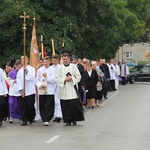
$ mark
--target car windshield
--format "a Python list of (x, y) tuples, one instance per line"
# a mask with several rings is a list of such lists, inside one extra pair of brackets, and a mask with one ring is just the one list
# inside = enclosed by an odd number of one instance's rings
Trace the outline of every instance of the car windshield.
[(141, 70), (142, 66), (136, 66), (132, 68), (131, 67), (130, 72), (136, 72)]

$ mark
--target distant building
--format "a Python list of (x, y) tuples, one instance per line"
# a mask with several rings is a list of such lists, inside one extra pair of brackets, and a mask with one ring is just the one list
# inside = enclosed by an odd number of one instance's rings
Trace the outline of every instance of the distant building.
[(130, 61), (136, 63), (137, 65), (139, 61), (142, 61), (149, 62), (150, 58), (150, 44), (148, 43), (135, 43), (134, 45), (126, 44), (125, 44), (121, 47), (119, 49), (117, 53), (116, 52), (116, 57), (115, 59), (119, 61), (121, 61), (123, 59), (126, 61)]

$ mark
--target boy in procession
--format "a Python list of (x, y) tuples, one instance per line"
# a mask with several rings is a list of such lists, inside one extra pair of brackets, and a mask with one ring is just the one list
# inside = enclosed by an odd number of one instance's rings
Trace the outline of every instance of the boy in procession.
[[(15, 63), (14, 60), (11, 60), (7, 62), (4, 70), (4, 77), (6, 84), (6, 86), (9, 92), (9, 90), (10, 86), (8, 82), (8, 74), (13, 70), (14, 64)], [(6, 96), (8, 97), (5, 97), (4, 112), (4, 121), (5, 121), (9, 120), (10, 116), (9, 107), (8, 99), (9, 101), (9, 95)]]
[[(55, 97), (55, 105), (54, 118), (53, 122), (60, 122), (62, 118), (62, 113), (60, 103), (60, 99), (58, 97), (58, 84), (56, 84)], [(53, 68), (56, 73), (56, 70), (60, 67), (59, 60), (59, 56), (58, 55), (54, 55), (52, 58), (52, 63), (54, 64), (50, 67)]]
[(47, 55), (44, 59), (43, 67), (39, 68), (37, 72), (36, 80), (36, 84), (39, 90), (39, 103), (40, 113), (42, 120), (43, 121), (45, 126), (49, 126), (49, 123), (50, 121), (53, 117), (54, 113), (54, 109), (55, 103), (54, 96), (56, 88), (57, 82), (56, 84), (55, 75), (55, 70), (51, 67), (50, 66), (50, 59)]
[[(22, 55), (21, 60), (23, 64), (23, 67), (18, 71), (17, 76), (17, 89), (19, 93), (19, 97), (18, 98), (20, 110), (21, 116), (22, 121), (21, 126), (23, 126), (27, 125), (28, 120), (30, 124), (32, 124), (34, 120), (35, 116), (35, 109), (34, 105), (35, 101), (35, 70), (32, 66), (28, 65), (28, 63), (29, 61), (27, 56), (23, 56)], [(25, 75), (24, 77), (24, 73), (25, 71)], [(24, 78), (25, 76), (25, 79)], [(24, 82), (25, 81), (25, 84)]]
[(14, 118), (19, 119), (21, 118), (19, 104), (18, 105), (18, 100), (19, 92), (17, 92), (17, 83), (16, 79), (18, 70), (20, 70), (22, 68), (22, 64), (21, 60), (16, 60), (15, 65), (14, 63), (15, 69), (11, 71), (8, 75), (8, 82), (10, 86), (9, 91), (9, 106), (10, 116), (9, 123), (13, 123), (13, 120)]

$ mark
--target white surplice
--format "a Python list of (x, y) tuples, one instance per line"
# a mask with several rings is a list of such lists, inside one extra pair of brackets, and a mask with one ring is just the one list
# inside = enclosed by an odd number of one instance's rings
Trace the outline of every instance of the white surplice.
[(4, 73), (3, 69), (0, 68), (0, 96), (2, 96), (8, 94), (8, 92), (5, 81), (4, 77)]
[(49, 66), (47, 69), (44, 65), (43, 67), (39, 68), (37, 72), (36, 80), (36, 84), (39, 90), (39, 95), (43, 94), (41, 92), (40, 86), (41, 88), (42, 82), (42, 74), (45, 72), (47, 74), (46, 81), (47, 82), (46, 89), (46, 95), (50, 95), (55, 93), (56, 89), (56, 83), (57, 85), (55, 77), (55, 72), (53, 68)]
[[(58, 83), (56, 83), (56, 89), (54, 97), (55, 97), (55, 105), (54, 118), (58, 117), (62, 118), (62, 112), (60, 103), (60, 99), (58, 97)], [(58, 65), (53, 65), (50, 67), (54, 69), (55, 73), (55, 75), (57, 70), (60, 66), (60, 64), (56, 64)]]
[(110, 75), (110, 80), (115, 80), (116, 76), (115, 75), (116, 69), (114, 65), (112, 64), (107, 64), (109, 69)]
[(121, 64), (120, 69), (121, 67), (120, 73), (121, 77), (126, 77), (129, 73), (129, 69), (127, 65), (125, 64)]
[[(27, 70), (25, 73), (25, 95), (28, 96), (34, 94), (35, 94), (35, 70), (32, 66), (28, 65), (26, 66)], [(17, 81), (17, 88), (18, 88), (17, 90), (18, 92), (24, 90), (24, 69), (22, 68), (18, 71), (16, 79)], [(20, 95), (21, 97), (21, 92)]]
[[(63, 64), (57, 69), (56, 74), (55, 76), (58, 84), (59, 85), (58, 94), (59, 99), (65, 100), (76, 99), (78, 98), (76, 91), (74, 87), (75, 84), (76, 86), (81, 79), (81, 76), (79, 71), (76, 65), (70, 63), (69, 66), (66, 66)], [(70, 82), (65, 82), (66, 74), (69, 72), (72, 76), (72, 81)]]

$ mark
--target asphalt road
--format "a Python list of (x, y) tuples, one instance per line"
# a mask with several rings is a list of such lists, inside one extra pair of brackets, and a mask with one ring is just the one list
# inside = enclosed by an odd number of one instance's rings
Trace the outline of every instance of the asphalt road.
[(110, 92), (107, 100), (103, 101), (102, 106), (94, 109), (88, 109), (84, 111), (85, 117), (85, 122), (78, 122), (78, 126), (64, 126), (63, 122), (57, 123), (51, 122), (49, 127), (45, 127), (41, 121), (39, 121), (31, 125), (26, 126), (22, 127), (17, 121), (13, 124), (6, 122), (4, 124), (0, 129), (0, 150), (150, 150), (150, 87), (150, 83), (137, 83), (133, 84), (129, 84), (125, 86), (120, 86), (118, 90), (114, 92)]

